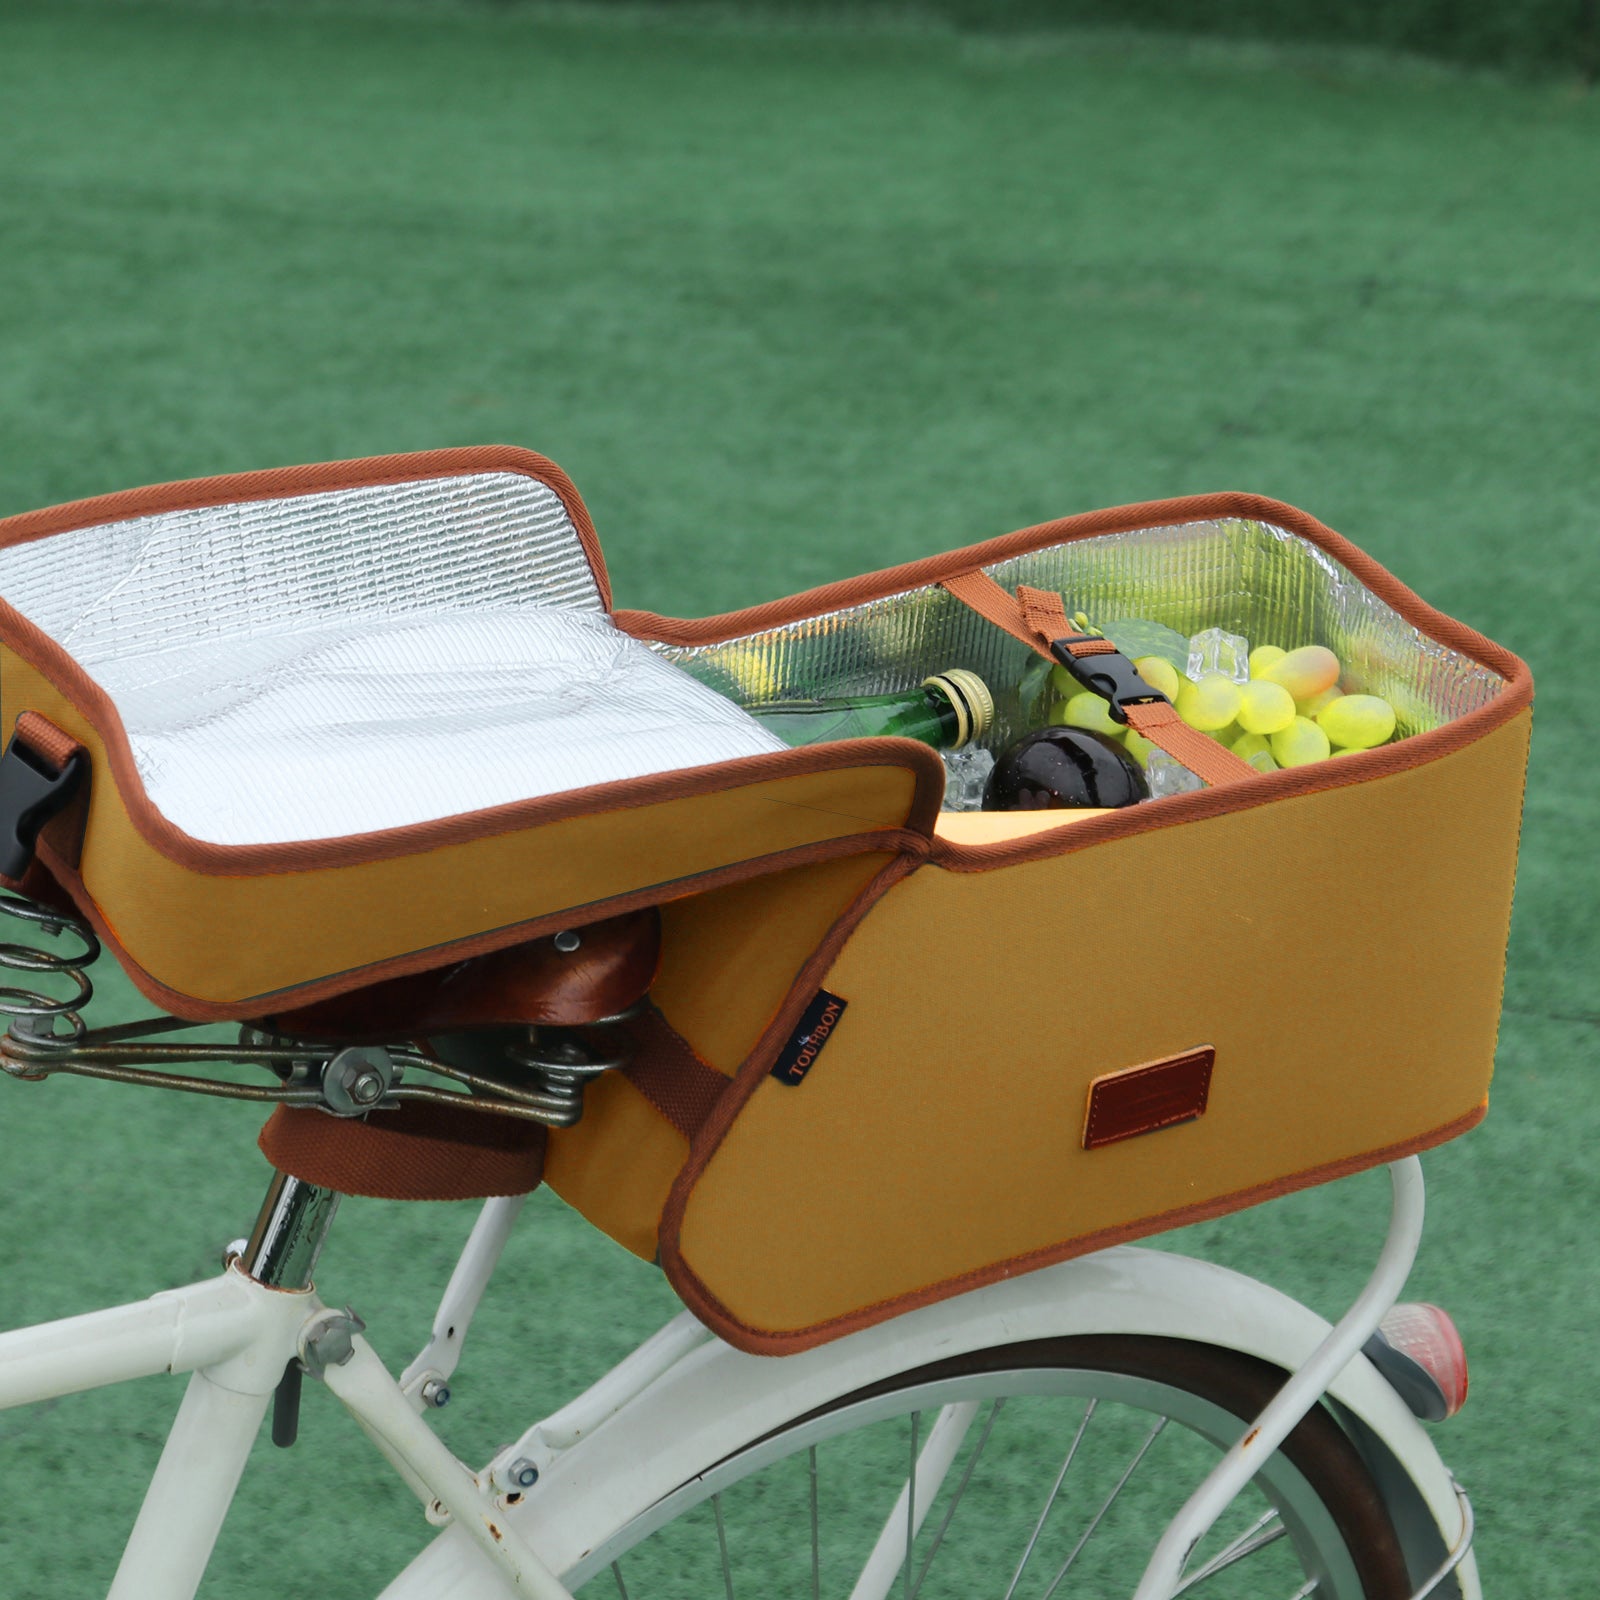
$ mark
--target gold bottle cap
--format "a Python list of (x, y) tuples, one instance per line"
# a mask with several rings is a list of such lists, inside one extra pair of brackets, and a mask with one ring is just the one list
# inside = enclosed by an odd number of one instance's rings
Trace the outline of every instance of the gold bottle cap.
[(923, 680), (921, 687), (936, 689), (947, 698), (955, 711), (957, 719), (957, 737), (949, 748), (959, 749), (983, 736), (993, 723), (994, 711), (992, 696), (985, 682), (974, 672), (964, 669), (951, 669)]

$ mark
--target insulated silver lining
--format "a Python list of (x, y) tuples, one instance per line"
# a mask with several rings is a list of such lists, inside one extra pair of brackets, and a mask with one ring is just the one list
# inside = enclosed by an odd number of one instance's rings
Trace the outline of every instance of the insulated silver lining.
[(604, 782), (705, 765), (785, 748), (753, 719), (613, 626), (564, 505), (546, 486), (516, 474), (479, 474), (160, 514), (69, 532), (0, 550), (0, 594), (78, 660), (117, 706), (145, 791), (161, 813), (193, 837), (228, 846), (332, 838), (399, 827)]
[(402, 616), (447, 607), (501, 607), (525, 602), (600, 611), (604, 603), (564, 504), (548, 486), (519, 473), (486, 473), (324, 492), (151, 515), (67, 532), (0, 551), (0, 594), (89, 669), (104, 660), (192, 645), (203, 639), (237, 639), (373, 615)]
[[(1008, 591), (1022, 583), (1063, 593), (1069, 612), (1083, 610), (1094, 622), (1141, 616), (1188, 635), (1213, 625), (1288, 649), (1311, 643), (1325, 644), (1341, 658), (1347, 691), (1379, 694), (1394, 704), (1400, 737), (1438, 727), (1490, 701), (1504, 685), (1501, 675), (1423, 634), (1319, 547), (1281, 528), (1250, 519), (1223, 519), (1111, 534), (1049, 547), (985, 569)], [(929, 673), (959, 666), (980, 673), (994, 694), (997, 716), (984, 744), (999, 750), (1025, 731), (1016, 688), (1034, 653), (936, 586), (926, 586), (727, 642), (697, 647), (658, 645), (657, 650), (721, 692), (746, 701), (890, 692), (913, 688)]]

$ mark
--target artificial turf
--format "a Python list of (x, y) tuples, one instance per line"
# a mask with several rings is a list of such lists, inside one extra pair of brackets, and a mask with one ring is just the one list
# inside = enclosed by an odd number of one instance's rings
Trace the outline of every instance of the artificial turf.
[[(1596, 1147), (1596, 722), (1592, 705), (1600, 485), (1600, 103), (1569, 84), (1519, 85), (1396, 59), (1079, 33), (987, 39), (889, 21), (797, 25), (666, 11), (30, 5), (0, 8), (0, 514), (147, 481), (486, 440), (532, 444), (572, 472), (600, 527), (620, 603), (682, 614), (720, 610), (1094, 506), (1228, 486), (1295, 501), (1352, 538), (1428, 599), (1531, 660), (1539, 691), (1494, 1112), (1480, 1130), (1428, 1158), (1432, 1216), (1412, 1292), (1453, 1308), (1473, 1359), (1473, 1399), (1439, 1444), (1475, 1497), (1489, 1599), (1583, 1592), (1596, 1569)], [(265, 1177), (250, 1110), (65, 1081), (3, 1085), (0, 1326), (35, 1322), (199, 1277), (251, 1216)], [(611, 1363), (674, 1305), (660, 1278), (540, 1195), (474, 1332), (444, 1433), (471, 1457)], [(22, 1598), (103, 1590), (177, 1395), (169, 1381), (0, 1416), (0, 1589)], [(203, 1593), (212, 1600), (374, 1589), (425, 1533), (407, 1496), (333, 1408), (309, 1397), (301, 1449), (259, 1452)], [(392, 1361), (420, 1342), (471, 1210), (354, 1202), (342, 1213), (320, 1275), (327, 1293), (357, 1304)], [(1366, 1272), (1382, 1225), (1383, 1180), (1369, 1174), (1180, 1236), (1333, 1312)], [(1334, 961), (1303, 975), (1307, 1026), (1343, 995)], [(1202, 928), (1131, 928), (1145, 954), (1178, 960)], [(473, 1401), (507, 1370), (503, 1415)], [(1092, 979), (1064, 948), (1066, 999)]]

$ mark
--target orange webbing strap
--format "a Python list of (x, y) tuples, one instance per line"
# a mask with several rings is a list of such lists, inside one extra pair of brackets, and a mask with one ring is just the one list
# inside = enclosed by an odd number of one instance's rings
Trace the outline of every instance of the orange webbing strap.
[[(981, 570), (942, 580), (942, 586), (957, 599), (1049, 660), (1061, 662), (1110, 655), (1123, 659), (1110, 640), (1080, 633), (1067, 616), (1060, 594), (1019, 585), (1015, 598)], [(1114, 715), (1212, 786), (1220, 786), (1259, 776), (1256, 769), (1224, 747), (1183, 722), (1169, 702), (1153, 688), (1136, 700), (1119, 699), (1110, 689), (1085, 677), (1085, 686), (1109, 699)], [(1129, 665), (1123, 671), (1136, 679)], [(1114, 674), (1102, 681), (1109, 685)]]
[(1170, 755), (1210, 785), (1221, 786), (1260, 776), (1257, 770), (1230, 750), (1183, 722), (1170, 702), (1163, 700), (1124, 707), (1129, 726)]

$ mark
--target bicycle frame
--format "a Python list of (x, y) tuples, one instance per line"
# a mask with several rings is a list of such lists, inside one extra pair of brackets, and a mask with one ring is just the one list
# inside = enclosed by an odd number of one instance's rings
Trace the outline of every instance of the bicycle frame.
[[(753, 1357), (731, 1349), (683, 1313), (582, 1396), (534, 1426), (476, 1474), (450, 1453), (422, 1417), (424, 1385), (447, 1379), (518, 1202), (489, 1201), (446, 1293), (433, 1341), (397, 1381), (368, 1344), (353, 1313), (329, 1309), (311, 1287), (311, 1271), (338, 1197), (280, 1177), (247, 1246), (219, 1278), (124, 1306), (0, 1335), (0, 1410), (166, 1371), (192, 1376), (110, 1592), (111, 1600), (186, 1599), (198, 1586), (265, 1411), (289, 1364), (297, 1360), (332, 1390), (445, 1530), (387, 1589), (384, 1600), (502, 1600), (507, 1593), (561, 1600), (610, 1558), (680, 1483), (792, 1418), (933, 1358), (1038, 1338), (1090, 1333), (1165, 1336), (1205, 1342), (1256, 1356), (1297, 1374), (1208, 1479), (1159, 1543), (1136, 1600), (1171, 1596), (1187, 1552), (1293, 1423), (1326, 1394), (1369, 1457), (1408, 1548), (1445, 1556), (1425, 1595), (1452, 1571), (1463, 1600), (1482, 1600), (1470, 1545), (1470, 1510), (1422, 1429), (1386, 1382), (1356, 1353), (1400, 1290), (1421, 1228), (1421, 1173), (1414, 1157), (1391, 1168), (1397, 1200), (1388, 1242), (1370, 1285), (1333, 1330), (1311, 1311), (1265, 1285), (1212, 1264), (1149, 1249), (1118, 1247), (971, 1292), (790, 1358)], [(949, 1467), (960, 1432), (936, 1425), (922, 1460)], [(900, 1566), (889, 1548), (869, 1592), (886, 1596)], [(918, 1507), (937, 1491), (939, 1473), (919, 1469)], [(904, 1528), (907, 1493), (889, 1521)]]

